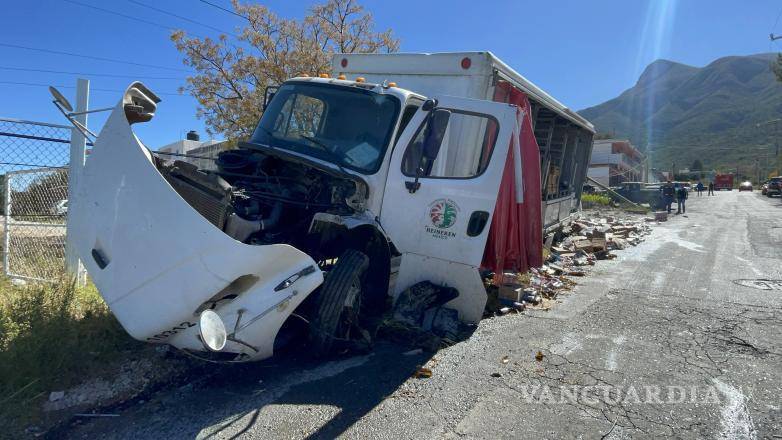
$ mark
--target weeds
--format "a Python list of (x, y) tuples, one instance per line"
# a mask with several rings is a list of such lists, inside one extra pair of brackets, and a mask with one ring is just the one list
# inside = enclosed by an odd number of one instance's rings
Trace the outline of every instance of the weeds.
[(0, 426), (17, 426), (32, 419), (38, 411), (40, 399), (50, 391), (63, 389), (88, 376), (98, 373), (103, 366), (130, 350), (138, 349), (142, 344), (131, 339), (113, 316), (93, 285), (79, 288), (70, 278), (54, 283), (45, 283), (19, 287), (11, 285), (8, 280), (0, 279)]
[(590, 206), (597, 205), (609, 206), (611, 203), (611, 198), (605, 195), (597, 194), (583, 194), (581, 197), (582, 204)]
[(583, 194), (581, 198), (582, 206), (585, 209), (601, 206), (612, 206), (617, 207), (627, 212), (641, 214), (649, 213), (649, 208), (640, 205), (636, 205), (622, 201), (614, 202), (608, 195), (600, 194)]

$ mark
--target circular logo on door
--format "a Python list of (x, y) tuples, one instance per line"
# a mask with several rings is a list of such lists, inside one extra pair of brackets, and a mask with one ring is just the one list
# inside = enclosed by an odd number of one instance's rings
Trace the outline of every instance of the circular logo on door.
[(456, 221), (459, 209), (457, 204), (453, 201), (449, 199), (437, 199), (429, 205), (429, 214), (432, 224), (436, 227), (446, 229), (454, 225)]

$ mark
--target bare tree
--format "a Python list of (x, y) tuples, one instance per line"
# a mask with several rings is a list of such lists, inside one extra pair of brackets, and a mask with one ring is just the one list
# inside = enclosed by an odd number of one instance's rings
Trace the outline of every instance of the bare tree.
[(234, 11), (246, 19), (246, 25), (240, 30), (237, 41), (231, 41), (225, 34), (216, 39), (190, 37), (183, 31), (175, 31), (170, 37), (184, 57), (184, 64), (194, 69), (197, 73), (187, 78), (185, 86), (179, 91), (190, 93), (198, 102), (197, 116), (205, 121), (209, 134), (219, 133), (229, 138), (248, 137), (262, 114), (263, 94), (267, 86), (279, 84), (288, 78), (300, 75), (314, 75), (329, 72), (331, 55), (335, 53), (359, 53), (396, 52), (399, 47), (399, 40), (394, 38), (391, 31), (375, 32), (372, 15), (354, 0), (332, 0), (312, 7), (301, 21), (281, 18), (262, 5), (241, 3), (237, 0), (232, 0)]

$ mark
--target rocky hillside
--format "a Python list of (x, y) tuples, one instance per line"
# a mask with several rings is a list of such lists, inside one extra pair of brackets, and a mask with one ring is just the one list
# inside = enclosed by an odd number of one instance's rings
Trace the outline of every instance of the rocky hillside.
[(754, 170), (756, 158), (762, 166), (775, 167), (776, 141), (782, 142), (782, 123), (764, 125), (758, 128), (758, 123), (782, 117), (782, 84), (776, 81), (770, 66), (776, 54), (760, 54), (747, 56), (731, 56), (718, 59), (706, 66), (699, 68), (665, 60), (655, 61), (646, 68), (635, 85), (616, 98), (578, 112), (595, 124), (599, 131), (612, 133), (617, 137), (628, 137), (636, 144), (652, 151), (653, 166), (668, 168), (675, 161), (678, 168), (688, 167), (695, 159), (700, 159), (707, 168), (734, 169), (738, 166)]

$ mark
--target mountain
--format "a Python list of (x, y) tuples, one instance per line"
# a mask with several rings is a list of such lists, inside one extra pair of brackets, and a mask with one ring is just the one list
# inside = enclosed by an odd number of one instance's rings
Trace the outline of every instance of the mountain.
[(775, 142), (782, 141), (782, 122), (757, 126), (757, 124), (782, 117), (782, 83), (777, 82), (770, 66), (777, 54), (759, 54), (747, 56), (731, 56), (718, 59), (704, 67), (694, 67), (667, 60), (657, 60), (647, 66), (635, 85), (617, 97), (601, 104), (579, 111), (581, 115), (594, 123), (599, 132), (611, 133), (613, 137), (631, 138), (632, 142), (651, 153), (652, 165), (668, 170), (674, 161), (677, 168), (689, 167), (695, 159), (700, 159), (706, 169), (734, 170), (738, 166), (742, 175), (755, 176), (756, 158), (763, 174), (776, 168), (777, 160)]

